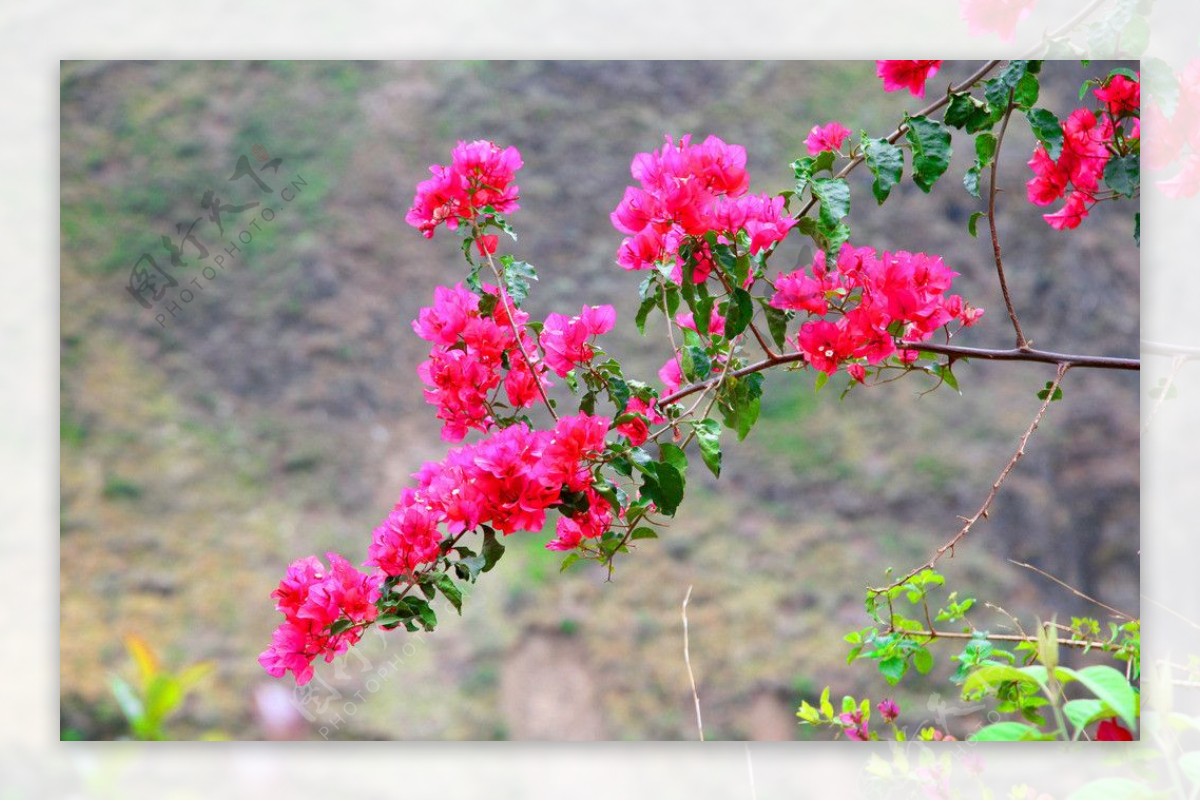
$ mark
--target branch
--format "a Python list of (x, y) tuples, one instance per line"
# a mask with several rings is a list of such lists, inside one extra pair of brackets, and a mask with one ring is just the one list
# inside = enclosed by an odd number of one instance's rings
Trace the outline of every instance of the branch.
[(1045, 399), (1029, 426), (1021, 437), (1016, 451), (1001, 471), (981, 506), (972, 517), (964, 519), (964, 525), (953, 537), (937, 549), (928, 561), (918, 566), (905, 575), (884, 588), (871, 588), (877, 595), (902, 584), (925, 569), (933, 569), (937, 562), (947, 553), (953, 554), (955, 547), (971, 530), (980, 519), (986, 519), (1002, 485), (1024, 454), (1027, 443), (1043, 418), (1070, 365), (1060, 362), (1056, 377), (1047, 390)]
[[(1133, 358), (1109, 357), (1066, 354), (1032, 349), (1022, 351), (1017, 349), (985, 349), (902, 341), (897, 343), (897, 348), (904, 350), (918, 350), (960, 358), (1044, 363), (1077, 367), (1136, 371), (1140, 369), (1140, 360)], [(764, 359), (732, 372), (731, 377), (738, 378), (782, 365), (804, 361), (806, 356), (798, 351)], [(676, 402), (697, 392), (704, 391), (721, 379), (716, 377), (688, 386), (659, 399), (660, 407)]]
[[(995, 634), (984, 634), (980, 632), (945, 632), (934, 630), (895, 630), (896, 632), (909, 636), (918, 636), (929, 637), (931, 641), (938, 639), (981, 639), (1011, 642), (1025, 642), (1036, 643), (1039, 639), (1035, 636)], [(1107, 651), (1109, 644), (1097, 641), (1062, 639), (1058, 639), (1058, 643), (1062, 645), (1089, 649), (1094, 648)]]
[(1016, 333), (1016, 348), (1023, 351), (1029, 350), (1030, 346), (1020, 326), (1006, 281), (1002, 261), (1001, 248), (995, 214), (996, 198), (998, 190), (997, 177), (1001, 147), (1013, 109), (1012, 99), (1015, 90), (1010, 90), (1008, 103), (997, 138), (990, 171), (990, 182), (987, 213), (995, 264), (1006, 309)]

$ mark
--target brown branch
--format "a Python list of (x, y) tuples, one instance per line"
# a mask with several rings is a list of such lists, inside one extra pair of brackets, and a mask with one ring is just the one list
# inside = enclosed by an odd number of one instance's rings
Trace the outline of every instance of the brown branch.
[(1028, 569), (1050, 580), (1066, 589), (1076, 596), (1106, 610), (1116, 616), (1128, 620), (1134, 620), (1133, 616), (1116, 609), (1084, 593), (1045, 571), (1027, 563), (1009, 559), (1008, 561), (1014, 565)]
[(1006, 280), (1004, 271), (996, 217), (996, 199), (998, 191), (997, 174), (1002, 144), (1014, 106), (1012, 102), (1014, 90), (1010, 90), (1008, 103), (997, 138), (990, 170), (990, 182), (987, 214), (995, 265), (1006, 309), (1016, 333), (1016, 348), (1025, 352), (1031, 348), (1023, 332), (1017, 317)]
[[(898, 350), (918, 350), (961, 358), (1042, 363), (1088, 368), (1128, 370), (1136, 371), (1140, 369), (1139, 359), (1115, 357), (1103, 357), (1057, 353), (1032, 349), (1024, 351), (1016, 349), (985, 349), (902, 341), (897, 343)], [(738, 378), (778, 366), (805, 361), (805, 354), (798, 352), (779, 355), (756, 362), (730, 373), (731, 377)], [(659, 399), (660, 407), (676, 402), (695, 393), (708, 389), (720, 380), (719, 376), (680, 389)]]
[(952, 538), (938, 548), (928, 561), (916, 567), (900, 578), (883, 588), (871, 588), (872, 592), (879, 594), (904, 583), (925, 569), (932, 570), (938, 561), (949, 552), (952, 557), (955, 548), (970, 532), (978, 521), (987, 518), (991, 507), (1001, 487), (1016, 465), (1024, 455), (1027, 443), (1038, 427), (1054, 397), (1054, 393), (1059, 387), (1070, 365), (1066, 363), (1060, 363), (1056, 377), (1046, 391), (1046, 397), (1034, 418), (1020, 439), (1018, 448), (1001, 471), (979, 509), (969, 518), (964, 519), (964, 524)]
[[(979, 69), (965, 80), (948, 88), (946, 94), (919, 111), (914, 116), (925, 116), (939, 109), (949, 103), (951, 96), (971, 87), (1001, 63), (1001, 60), (992, 60), (987, 62)], [(836, 174), (834, 178), (843, 178), (866, 159), (863, 155), (857, 155)], [(901, 123), (886, 139), (890, 144), (894, 144), (909, 130), (907, 125)], [(795, 217), (798, 219), (805, 216), (814, 208), (818, 201), (814, 196)]]

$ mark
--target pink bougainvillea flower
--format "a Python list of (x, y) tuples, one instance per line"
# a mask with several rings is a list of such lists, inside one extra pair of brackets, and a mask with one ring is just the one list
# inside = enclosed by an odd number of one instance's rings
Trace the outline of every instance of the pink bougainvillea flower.
[(892, 699), (884, 699), (876, 706), (881, 715), (885, 723), (890, 723), (898, 718), (899, 714), (899, 708), (896, 702)]
[(649, 424), (660, 425), (665, 422), (665, 418), (656, 410), (656, 404), (653, 400), (649, 403), (635, 396), (630, 398), (622, 414), (625, 415), (634, 414), (640, 417), (624, 422), (616, 427), (616, 431), (627, 438), (632, 446), (640, 446), (648, 440), (650, 435)]
[(822, 126), (814, 126), (805, 141), (806, 146), (811, 156), (824, 151), (839, 151), (847, 138), (852, 131), (836, 121), (832, 121)]
[(406, 505), (398, 504), (383, 522), (375, 530), (367, 564), (378, 566), (388, 576), (399, 576), (409, 574), (421, 565), (433, 562), (438, 557), (444, 536), (438, 528), (439, 515), (427, 507), (414, 503)]
[[(438, 225), (444, 224), (453, 231), (462, 220), (473, 221), (489, 207), (496, 213), (508, 213), (518, 209), (519, 188), (513, 181), (523, 162), (516, 147), (501, 148), (491, 141), (479, 140), (469, 143), (461, 140), (452, 151), (450, 166), (430, 165), (431, 177), (418, 184), (413, 203), (405, 217), (406, 222), (415, 227), (427, 238), (432, 238)], [(476, 242), (483, 255), (490, 243), (494, 250), (495, 236)]]
[(1096, 88), (1094, 92), (1097, 99), (1104, 103), (1109, 113), (1114, 117), (1140, 113), (1140, 82), (1119, 74), (1112, 76), (1104, 86)]
[(1111, 718), (1102, 721), (1098, 724), (1096, 732), (1096, 740), (1101, 741), (1134, 741), (1133, 733), (1120, 724), (1116, 718)]
[(545, 356), (545, 363), (560, 376), (565, 376), (577, 366), (590, 362), (595, 352), (589, 343), (594, 337), (611, 331), (615, 321), (615, 311), (612, 306), (585, 306), (579, 315), (570, 318), (554, 312), (546, 318), (539, 340)]
[(926, 82), (938, 72), (943, 62), (939, 60), (878, 60), (876, 69), (877, 75), (882, 81), (884, 90), (890, 92), (906, 89), (916, 97), (924, 98)]
[[(844, 244), (832, 269), (823, 252), (818, 252), (810, 265), (777, 277), (774, 283), (776, 291), (768, 302), (773, 308), (806, 313), (811, 318), (802, 323), (793, 341), (811, 367), (831, 375), (843, 366), (855, 381), (862, 382), (866, 374), (865, 365), (875, 365), (895, 355), (903, 361), (915, 361), (918, 352), (908, 349), (897, 354), (895, 334), (910, 341), (926, 341), (940, 328), (954, 321), (966, 327), (978, 321), (984, 312), (967, 304), (961, 296), (947, 294), (957, 274), (946, 266), (940, 257), (902, 251), (879, 253), (870, 248)], [(830, 316), (831, 311), (840, 312), (840, 316)]]
[(659, 150), (637, 154), (631, 165), (631, 175), (640, 185), (626, 188), (621, 201), (610, 215), (614, 228), (627, 235), (619, 248), (616, 261), (625, 270), (646, 270), (660, 264), (675, 265), (671, 277), (676, 283), (683, 281), (681, 247), (688, 246), (693, 267), (688, 279), (699, 284), (708, 279), (713, 267), (710, 249), (703, 236), (711, 231), (720, 234), (722, 243), (732, 241), (744, 230), (751, 239), (751, 252), (758, 254), (778, 243), (797, 222), (782, 211), (783, 197), (747, 196), (749, 184), (745, 149), (712, 136), (695, 145), (687, 134), (676, 143), (669, 135)]
[(1030, 14), (1038, 0), (962, 0), (960, 7), (962, 17), (967, 23), (969, 32), (973, 35), (981, 35), (994, 32), (1003, 40), (1009, 41), (1013, 39), (1017, 25)]
[(1063, 207), (1056, 212), (1043, 215), (1043, 217), (1050, 226), (1057, 230), (1070, 230), (1078, 227), (1088, 215), (1090, 208), (1088, 204), (1093, 199), (1088, 193), (1081, 191), (1074, 191), (1068, 197)]
[(496, 252), (498, 244), (498, 235), (482, 235), (475, 239), (476, 247), (480, 255), (485, 257)]
[[(315, 556), (293, 562), (272, 597), (276, 599), (276, 609), (284, 614), (284, 620), (273, 633), (271, 644), (259, 656), (259, 663), (271, 676), (281, 677), (291, 670), (298, 686), (306, 684), (313, 676), (312, 662), (322, 655), (328, 663), (338, 654), (343, 653), (361, 638), (363, 626), (376, 618), (382, 575), (361, 573), (339, 554), (328, 553), (329, 566), (328, 570)], [(334, 635), (330, 626), (342, 619), (354, 624)]]
[(683, 379), (682, 371), (678, 354), (669, 359), (659, 370), (657, 374), (666, 389), (667, 394), (673, 393), (679, 390), (682, 385)]

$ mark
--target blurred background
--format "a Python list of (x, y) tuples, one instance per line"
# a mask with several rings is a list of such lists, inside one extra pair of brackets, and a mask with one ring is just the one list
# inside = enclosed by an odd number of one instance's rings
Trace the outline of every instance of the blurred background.
[[(709, 739), (795, 739), (825, 735), (796, 726), (795, 707), (830, 683), (835, 694), (892, 695), (871, 663), (845, 664), (844, 633), (867, 626), (862, 590), (922, 561), (975, 510), (1040, 403), (1035, 394), (1054, 373), (1049, 365), (969, 363), (956, 370), (964, 395), (912, 378), (840, 398), (833, 385), (815, 394), (810, 373), (769, 373), (761, 421), (745, 442), (729, 446), (720, 482), (694, 470), (685, 504), (671, 527), (621, 563), (611, 582), (597, 569), (557, 570), (562, 557), (542, 549), (547, 537), (513, 535), (503, 562), (468, 593), (462, 619), (446, 615), (435, 634), (371, 636), (301, 693), (264, 673), (255, 661), (279, 619), (268, 596), (292, 559), (333, 549), (360, 563), (374, 528), (417, 467), (445, 451), (413, 371), (428, 351), (408, 325), (436, 287), (464, 276), (457, 240), (442, 232), (430, 243), (402, 221), (416, 185), (459, 139), (491, 138), (524, 154), (516, 252), (542, 274), (526, 306), (536, 317), (611, 302), (623, 321), (603, 344), (647, 381), (669, 353), (660, 319), (640, 338), (632, 325), (638, 280), (614, 265), (620, 235), (607, 220), (628, 182), (631, 156), (660, 145), (663, 134), (715, 135), (748, 148), (753, 192), (783, 191), (810, 127), (834, 119), (881, 137), (922, 100), (882, 91), (871, 62), (241, 62), (63, 63), (61, 78), (61, 724), (64, 739), (107, 739), (130, 735), (112, 675), (134, 683), (144, 665), (127, 637), (147, 644), (165, 671), (211, 665), (165, 726), (164, 737), (363, 739), (694, 739), (697, 730), (683, 657), (680, 605), (689, 586), (690, 653)], [(1005, 560), (1027, 561), (1117, 608), (1138, 613), (1138, 375), (1075, 370), (985, 523), (943, 568), (950, 587), (999, 604), (1030, 626), (1037, 615), (1100, 614), (1051, 582)], [(1139, 277), (1130, 203), (1102, 205), (1077, 232), (1054, 233), (1023, 198), (1033, 137), (1018, 118), (1001, 153), (1001, 227), (1011, 290), (1035, 347), (1092, 354), (1137, 354)], [(981, 347), (1012, 346), (987, 239), (966, 235), (967, 218), (984, 206), (961, 187), (969, 140), (958, 138), (954, 165), (929, 197), (907, 182), (877, 209), (865, 170), (852, 174), (854, 244), (938, 253), (960, 274), (955, 290), (988, 313), (960, 342)], [(908, 725), (935, 719), (933, 692), (948, 696), (949, 645), (931, 676), (897, 691)], [(1040, 103), (1066, 116), (1081, 81), (1112, 65), (1047, 64)], [(146, 309), (127, 289), (135, 266), (159, 277)], [(930, 97), (979, 66), (949, 61), (930, 84)], [(948, 698), (952, 731), (979, 723)], [(998, 632), (1005, 619), (979, 614), (977, 625)], [(795, 246), (772, 263), (789, 269), (800, 254)], [(173, 266), (166, 238), (186, 264)]]

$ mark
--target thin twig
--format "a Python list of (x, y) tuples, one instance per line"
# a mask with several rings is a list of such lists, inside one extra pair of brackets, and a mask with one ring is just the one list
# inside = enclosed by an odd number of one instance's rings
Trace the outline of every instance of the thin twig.
[[(500, 299), (503, 304), (519, 350), (529, 370), (541, 397), (547, 409), (555, 421), (559, 419), (542, 384), (541, 377), (524, 346), (521, 333), (516, 325), (514, 307), (510, 304), (507, 290), (502, 275), (493, 258), (491, 253), (484, 249), (484, 254), (491, 269), (497, 281)], [(473, 223), (473, 229), (477, 239), (482, 234), (477, 224)]]
[(952, 555), (957, 544), (968, 535), (972, 528), (979, 520), (987, 518), (990, 509), (1002, 485), (1024, 454), (1027, 443), (1038, 427), (1054, 397), (1055, 392), (1059, 387), (1070, 365), (1063, 363), (1059, 365), (1056, 377), (1047, 389), (1045, 399), (1029, 426), (1021, 437), (1016, 451), (1001, 471), (981, 506), (971, 518), (966, 518), (962, 527), (952, 538), (938, 548), (928, 561), (918, 566), (886, 587), (882, 588), (871, 588), (874, 593), (883, 593), (892, 588), (902, 584), (923, 570), (932, 569), (943, 556), (948, 553)]
[(1028, 569), (1050, 580), (1066, 589), (1076, 596), (1082, 599), (1092, 603), (1125, 620), (1134, 620), (1133, 616), (1116, 609), (1084, 593), (1056, 577), (1039, 568), (1027, 563), (1009, 559), (1008, 561), (1014, 565)]
[(690, 664), (687, 607), (693, 587), (690, 584), (682, 604), (682, 615), (684, 638), (684, 657), (694, 701), (700, 742), (705, 740), (701, 716), (701, 709), (694, 675)]
[(990, 182), (987, 213), (995, 264), (1003, 297), (1007, 311), (1016, 333), (1016, 346), (1018, 350), (1026, 351), (1031, 347), (1020, 326), (1005, 278), (996, 218), (996, 199), (998, 191), (997, 175), (1002, 143), (1014, 108), (1012, 100), (1015, 90), (1010, 90), (1007, 106), (997, 138), (990, 171)]

